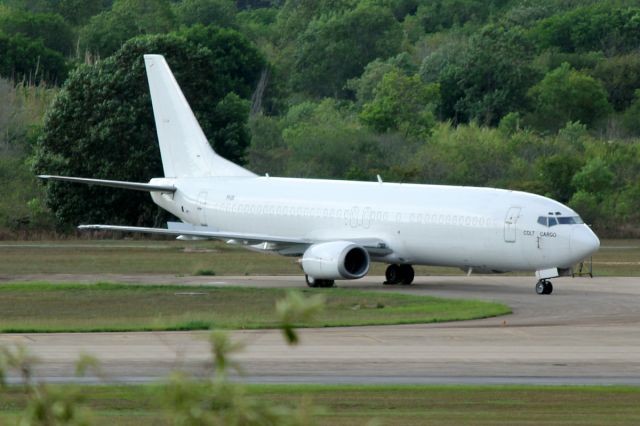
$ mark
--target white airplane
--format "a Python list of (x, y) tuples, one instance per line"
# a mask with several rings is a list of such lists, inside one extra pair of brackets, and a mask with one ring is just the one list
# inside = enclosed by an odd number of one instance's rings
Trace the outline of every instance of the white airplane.
[(259, 176), (217, 155), (211, 147), (163, 56), (144, 55), (165, 177), (151, 179), (150, 183), (140, 183), (45, 175), (40, 178), (149, 191), (154, 202), (180, 219), (183, 223), (169, 223), (168, 229), (104, 225), (80, 225), (81, 229), (117, 231), (175, 235), (182, 239), (209, 238), (240, 244), (254, 250), (298, 257), (308, 285), (312, 287), (332, 287), (335, 280), (349, 280), (365, 277), (372, 261), (387, 263), (385, 284), (411, 284), (414, 278), (413, 265), (433, 265), (459, 267), (468, 272), (495, 273), (510, 271), (535, 271), (538, 281), (535, 288), (538, 294), (550, 294), (553, 289), (550, 278), (570, 274), (571, 267), (599, 249), (599, 239), (572, 209), (551, 199), (529, 193), (491, 188), (387, 183), (378, 178), (378, 182), (363, 182)]

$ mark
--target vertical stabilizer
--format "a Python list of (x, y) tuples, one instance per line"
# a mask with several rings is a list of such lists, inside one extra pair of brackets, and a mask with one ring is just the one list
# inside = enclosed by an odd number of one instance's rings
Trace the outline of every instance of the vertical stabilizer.
[(221, 157), (214, 152), (205, 136), (166, 61), (162, 55), (144, 55), (146, 69), (150, 91), (165, 177), (195, 177), (218, 176), (255, 176), (253, 173)]

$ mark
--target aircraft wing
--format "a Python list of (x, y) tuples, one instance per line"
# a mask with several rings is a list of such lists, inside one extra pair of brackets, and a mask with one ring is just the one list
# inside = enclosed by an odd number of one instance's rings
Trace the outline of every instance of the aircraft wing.
[[(286, 255), (297, 256), (302, 254), (312, 244), (330, 241), (334, 240), (318, 240), (302, 238), (284, 237), (262, 234), (256, 234), (225, 232), (216, 231), (206, 227), (189, 225), (183, 223), (169, 222), (169, 228), (158, 228), (92, 224), (77, 226), (80, 230), (89, 230), (130, 232), (165, 235), (172, 235), (186, 239), (212, 239), (223, 240), (228, 242), (251, 246), (259, 250), (276, 251)], [(362, 246), (372, 255), (381, 256), (392, 253), (392, 251), (383, 240), (372, 238), (345, 238), (340, 240), (349, 241)]]

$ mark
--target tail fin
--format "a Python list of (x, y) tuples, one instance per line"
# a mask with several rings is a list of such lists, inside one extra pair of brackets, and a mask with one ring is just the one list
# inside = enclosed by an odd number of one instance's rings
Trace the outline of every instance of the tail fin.
[(146, 69), (152, 102), (162, 160), (165, 177), (243, 176), (255, 176), (253, 173), (221, 157), (214, 152), (205, 136), (166, 61), (162, 55), (144, 55)]

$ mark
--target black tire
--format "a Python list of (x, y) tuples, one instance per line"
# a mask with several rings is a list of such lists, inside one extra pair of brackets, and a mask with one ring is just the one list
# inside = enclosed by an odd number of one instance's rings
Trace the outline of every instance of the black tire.
[(312, 277), (311, 277), (306, 274), (305, 275), (305, 280), (308, 286), (308, 287), (315, 288), (319, 287), (320, 285), (320, 281), (322, 280), (317, 280)]
[(386, 280), (384, 284), (390, 285), (394, 285), (399, 283), (401, 281), (400, 266), (395, 264), (392, 264), (388, 266), (386, 270), (385, 275)]
[(410, 285), (413, 281), (415, 276), (415, 272), (412, 266), (408, 264), (404, 264), (399, 267), (400, 272), (401, 282), (404, 285)]
[(543, 294), (549, 295), (550, 294), (553, 292), (553, 286), (551, 282), (546, 282), (545, 288), (545, 292)]
[(329, 288), (334, 286), (335, 282), (334, 280), (316, 279), (305, 274), (305, 280), (308, 286), (312, 288)]
[(328, 288), (334, 287), (335, 281), (333, 280), (322, 280), (323, 282), (321, 287)]
[(542, 295), (546, 294), (545, 292), (546, 288), (545, 281), (541, 280), (539, 281), (538, 281), (535, 287), (535, 290), (538, 295)]

